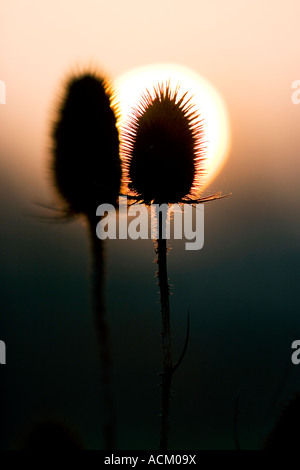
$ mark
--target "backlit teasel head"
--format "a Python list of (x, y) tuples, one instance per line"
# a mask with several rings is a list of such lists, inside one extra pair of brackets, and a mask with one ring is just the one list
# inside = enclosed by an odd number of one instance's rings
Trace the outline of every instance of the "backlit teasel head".
[(186, 202), (198, 194), (201, 184), (201, 177), (204, 171), (203, 162), (204, 158), (202, 122), (192, 103), (191, 98), (187, 98), (187, 93), (179, 94), (179, 85), (172, 91), (168, 83), (156, 86), (151, 93), (148, 89), (142, 97), (139, 105), (133, 111), (122, 131), (122, 144), (121, 148), (124, 165), (124, 171), (126, 182), (129, 188), (137, 198), (147, 204), (156, 203), (170, 203)]
[(98, 205), (104, 203), (116, 204), (120, 190), (121, 172), (121, 164), (119, 154), (119, 136), (116, 124), (115, 109), (111, 106), (112, 91), (110, 86), (103, 77), (96, 73), (87, 72), (73, 77), (67, 81), (66, 87), (58, 110), (58, 114), (52, 130), (53, 148), (52, 170), (56, 186), (67, 205), (67, 212), (73, 214), (95, 214)]

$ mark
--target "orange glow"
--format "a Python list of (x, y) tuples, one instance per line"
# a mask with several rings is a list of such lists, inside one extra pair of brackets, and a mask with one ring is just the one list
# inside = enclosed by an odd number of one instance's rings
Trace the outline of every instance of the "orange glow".
[(121, 134), (122, 140), (122, 127), (132, 109), (137, 106), (140, 100), (141, 96), (147, 89), (151, 92), (158, 83), (164, 83), (169, 82), (172, 89), (179, 85), (179, 95), (183, 94), (187, 92), (194, 106), (203, 122), (205, 154), (206, 158), (206, 173), (202, 190), (214, 178), (221, 169), (225, 162), (229, 152), (230, 144), (230, 127), (228, 113), (224, 102), (217, 90), (206, 80), (202, 77), (189, 69), (181, 66), (169, 64), (156, 64), (134, 69), (122, 75), (116, 79), (115, 84), (116, 95), (115, 99), (118, 105), (120, 113), (118, 124)]

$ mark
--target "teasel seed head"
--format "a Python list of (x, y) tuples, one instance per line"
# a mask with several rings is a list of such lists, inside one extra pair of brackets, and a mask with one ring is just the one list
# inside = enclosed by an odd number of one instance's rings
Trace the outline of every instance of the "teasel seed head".
[(179, 95), (179, 85), (172, 92), (169, 83), (156, 86), (151, 94), (149, 90), (144, 94), (138, 107), (134, 109), (127, 123), (123, 128), (122, 141), (122, 155), (124, 162), (124, 175), (130, 190), (147, 204), (154, 203), (172, 203), (183, 202), (186, 197), (191, 197), (197, 193), (201, 184), (201, 177), (204, 171), (203, 164), (204, 156), (202, 123), (187, 94)]
[(111, 107), (112, 90), (108, 82), (96, 73), (87, 72), (71, 78), (67, 83), (63, 99), (59, 108), (58, 117), (52, 130), (53, 148), (53, 159), (52, 168), (56, 185), (67, 206), (66, 211), (72, 214), (94, 214), (98, 205), (102, 203), (108, 203), (115, 204), (119, 195), (121, 176), (121, 164), (119, 154), (119, 136), (117, 128), (115, 110)]

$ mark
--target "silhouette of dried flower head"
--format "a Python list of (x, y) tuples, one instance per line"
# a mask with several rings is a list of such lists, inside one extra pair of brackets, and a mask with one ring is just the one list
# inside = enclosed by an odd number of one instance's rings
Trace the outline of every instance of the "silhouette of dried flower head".
[(103, 78), (93, 73), (85, 73), (68, 81), (64, 98), (60, 106), (58, 119), (54, 126), (52, 134), (53, 140), (53, 152), (54, 156), (53, 167), (56, 186), (67, 204), (67, 210), (72, 213), (95, 214), (96, 208), (101, 203), (115, 203), (119, 194), (121, 175), (121, 165), (119, 155), (119, 137), (116, 122), (115, 112), (111, 106), (112, 90)]
[(146, 203), (173, 203), (182, 201), (185, 197), (194, 195), (199, 188), (201, 176), (203, 169), (201, 164), (204, 158), (202, 141), (203, 133), (201, 122), (198, 115), (186, 93), (180, 96), (178, 85), (173, 92), (168, 84), (161, 84), (154, 88), (152, 95), (148, 89), (142, 97), (140, 105), (134, 110), (123, 130), (123, 140), (122, 151), (124, 160), (125, 174), (129, 188)]

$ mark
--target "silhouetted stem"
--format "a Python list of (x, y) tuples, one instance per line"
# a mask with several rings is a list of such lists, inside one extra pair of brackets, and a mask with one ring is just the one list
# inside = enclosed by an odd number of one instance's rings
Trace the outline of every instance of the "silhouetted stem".
[(158, 274), (160, 293), (161, 312), (162, 318), (162, 329), (161, 333), (162, 341), (163, 363), (162, 382), (162, 398), (161, 421), (160, 450), (165, 450), (168, 448), (169, 426), (169, 414), (172, 376), (172, 362), (171, 341), (170, 320), (169, 297), (169, 289), (167, 271), (167, 243), (166, 238), (163, 237), (163, 227), (166, 227), (163, 223), (163, 216), (162, 212), (159, 212), (159, 235), (156, 248), (157, 254)]
[(111, 380), (111, 372), (112, 366), (110, 336), (108, 324), (106, 316), (104, 297), (104, 251), (103, 242), (96, 236), (96, 221), (95, 217), (89, 217), (88, 221), (89, 226), (92, 254), (93, 274), (92, 272), (93, 284), (93, 293), (94, 311), (97, 334), (99, 342), (100, 352), (102, 391), (102, 397), (104, 412), (104, 446), (105, 450), (109, 450), (116, 449), (116, 422)]

